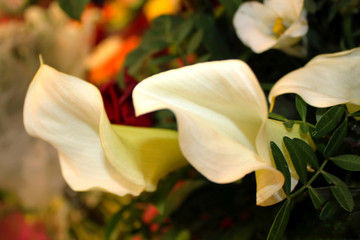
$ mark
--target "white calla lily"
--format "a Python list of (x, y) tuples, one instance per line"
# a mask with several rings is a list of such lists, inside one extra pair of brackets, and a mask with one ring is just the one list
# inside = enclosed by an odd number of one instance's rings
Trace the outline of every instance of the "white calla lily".
[[(134, 89), (133, 97), (136, 113), (139, 115), (162, 109), (170, 109), (176, 116), (178, 126), (180, 147), (185, 157), (196, 169), (210, 180), (219, 183), (227, 183), (235, 181), (256, 170), (257, 188), (257, 205), (272, 205), (285, 197), (281, 189), (284, 182), (284, 176), (275, 168), (270, 149), (270, 141), (274, 141), (278, 146), (283, 147), (282, 136), (300, 137), (300, 132), (297, 126), (289, 131), (279, 122), (267, 118), (268, 110), (265, 96), (256, 77), (247, 64), (239, 60), (227, 60), (225, 61), (207, 62), (172, 70), (155, 75), (144, 80)], [(298, 177), (295, 172), (290, 161), (293, 188), (297, 182)]]
[(178, 146), (177, 132), (168, 130), (125, 126), (110, 124), (106, 114), (100, 92), (96, 87), (78, 78), (61, 73), (46, 65), (42, 64), (29, 87), (25, 100), (24, 111), (24, 124), (27, 131), (30, 135), (41, 138), (51, 144), (58, 149), (61, 167), (65, 179), (74, 190), (86, 190), (92, 188), (100, 188), (119, 195), (130, 194), (137, 195), (144, 190), (153, 191), (159, 179), (171, 171), (186, 164)]
[(310, 61), (303, 67), (288, 74), (281, 78), (273, 87), (269, 95), (269, 99), (273, 107), (275, 98), (280, 95), (288, 93), (294, 93), (301, 96), (308, 104), (317, 107), (328, 107), (340, 104), (347, 104), (350, 111), (355, 111), (360, 110), (360, 67), (360, 48), (355, 48), (355, 49), (329, 54), (325, 54), (317, 56)]
[(244, 44), (248, 46), (256, 53), (261, 53), (272, 48), (281, 49), (290, 54), (295, 54), (300, 55), (303, 53), (296, 53), (291, 47), (295, 44), (300, 41), (303, 36), (307, 33), (308, 27), (306, 17), (306, 12), (303, 7), (304, 0), (264, 0), (264, 5), (256, 1), (252, 1), (241, 4), (234, 16), (233, 23), (238, 36)]

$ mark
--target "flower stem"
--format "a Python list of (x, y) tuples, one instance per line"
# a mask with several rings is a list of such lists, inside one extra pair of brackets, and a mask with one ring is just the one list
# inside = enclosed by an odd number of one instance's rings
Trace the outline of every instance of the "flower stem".
[(298, 190), (294, 193), (289, 196), (288, 199), (291, 199), (295, 197), (301, 193), (308, 187), (313, 183), (318, 176), (323, 170), (328, 161), (328, 159), (325, 159), (321, 166), (320, 167), (316, 172), (310, 179), (306, 184), (305, 184)]

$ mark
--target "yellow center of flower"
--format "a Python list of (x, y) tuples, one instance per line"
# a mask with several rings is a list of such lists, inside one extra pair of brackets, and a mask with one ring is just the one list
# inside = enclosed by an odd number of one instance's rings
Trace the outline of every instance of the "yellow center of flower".
[(280, 17), (278, 17), (275, 21), (274, 26), (273, 24), (273, 29), (272, 29), (274, 34), (278, 37), (279, 37), (285, 32), (286, 28), (283, 23), (283, 19)]

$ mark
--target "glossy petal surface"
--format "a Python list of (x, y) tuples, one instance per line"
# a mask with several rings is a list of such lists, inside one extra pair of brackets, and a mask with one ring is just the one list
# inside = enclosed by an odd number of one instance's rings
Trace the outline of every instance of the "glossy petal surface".
[[(283, 183), (283, 176), (274, 168), (268, 151), (267, 132), (267, 108), (263, 93), (255, 76), (245, 63), (237, 60), (202, 63), (158, 74), (143, 81), (135, 89), (133, 95), (135, 107), (138, 115), (161, 109), (171, 109), (175, 114), (178, 122), (180, 147), (188, 161), (207, 178), (218, 183), (226, 183), (235, 181), (254, 171), (259, 171), (258, 184), (258, 204), (260, 204), (280, 189)], [(265, 139), (260, 141), (259, 136)], [(266, 145), (260, 147), (261, 143)]]
[(360, 107), (360, 70), (359, 66), (360, 62), (360, 48), (349, 50), (336, 53), (320, 55), (314, 58), (308, 63), (305, 66), (286, 75), (276, 83), (270, 93), (269, 100), (273, 106), (276, 97), (283, 94), (290, 93), (294, 93), (299, 95), (309, 104), (316, 107), (327, 107), (347, 103)]
[(96, 187), (101, 188), (119, 195), (130, 193), (136, 195), (145, 190), (154, 190), (158, 180), (172, 170), (186, 163), (177, 146), (177, 134), (172, 131), (111, 125), (106, 115), (100, 93), (96, 87), (80, 79), (61, 73), (46, 65), (42, 65), (30, 85), (26, 98), (24, 108), (24, 122), (26, 130), (30, 135), (44, 139), (58, 149), (63, 175), (71, 187), (76, 190), (85, 190)]

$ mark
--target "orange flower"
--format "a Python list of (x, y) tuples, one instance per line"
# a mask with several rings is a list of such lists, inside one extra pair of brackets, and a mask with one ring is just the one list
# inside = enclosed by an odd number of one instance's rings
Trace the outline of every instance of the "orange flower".
[(99, 45), (98, 49), (94, 53), (89, 59), (88, 65), (91, 69), (89, 73), (89, 81), (97, 85), (104, 83), (115, 77), (120, 70), (124, 62), (126, 55), (138, 46), (140, 42), (140, 36), (130, 36), (129, 38), (123, 39), (116, 37), (108, 40)]

